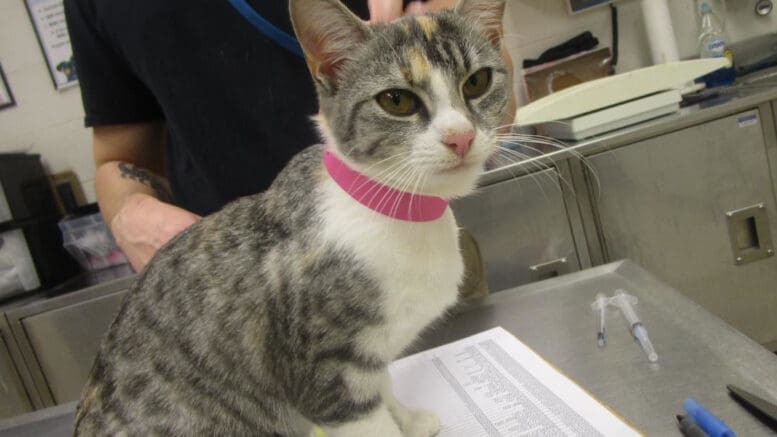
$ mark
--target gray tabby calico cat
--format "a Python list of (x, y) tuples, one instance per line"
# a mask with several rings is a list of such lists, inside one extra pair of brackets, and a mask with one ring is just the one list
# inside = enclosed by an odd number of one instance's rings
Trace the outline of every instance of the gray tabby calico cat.
[(81, 435), (308, 435), (314, 423), (331, 436), (429, 436), (438, 433), (439, 422), (432, 413), (404, 409), (393, 397), (386, 367), (422, 330), (455, 302), (463, 269), (453, 215), (445, 200), (470, 192), (484, 162), (495, 148), (494, 131), (506, 108), (506, 71), (500, 56), (503, 0), (461, 0), (455, 10), (428, 16), (402, 18), (390, 24), (367, 26), (336, 0), (290, 0), (294, 28), (303, 47), (318, 92), (320, 113), (317, 119), (331, 159), (373, 181), (425, 198), (443, 200), (438, 217), (401, 218), (398, 201), (381, 194), (393, 206), (367, 205), (351, 194), (352, 184), (338, 184), (331, 168), (322, 164), (323, 146), (313, 146), (297, 155), (266, 192), (237, 201), (187, 229), (162, 248), (136, 280), (101, 346), (77, 411), (74, 433)]

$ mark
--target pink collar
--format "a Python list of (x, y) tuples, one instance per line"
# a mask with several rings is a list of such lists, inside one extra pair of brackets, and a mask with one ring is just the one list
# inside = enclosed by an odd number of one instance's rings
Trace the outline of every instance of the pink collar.
[(422, 222), (434, 221), (443, 215), (448, 206), (448, 201), (439, 197), (429, 196), (400, 191), (377, 182), (352, 169), (333, 154), (326, 146), (323, 155), (323, 162), (329, 174), (338, 185), (354, 199), (363, 205), (383, 215), (403, 221)]

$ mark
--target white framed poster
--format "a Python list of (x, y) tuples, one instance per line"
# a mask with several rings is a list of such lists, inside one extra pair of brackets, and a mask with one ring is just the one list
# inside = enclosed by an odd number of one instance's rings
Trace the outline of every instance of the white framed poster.
[(15, 101), (12, 94), (1, 65), (0, 66), (0, 110), (10, 107), (15, 105)]
[(78, 80), (65, 18), (63, 0), (24, 0), (29, 15), (55, 87), (58, 90), (77, 84)]

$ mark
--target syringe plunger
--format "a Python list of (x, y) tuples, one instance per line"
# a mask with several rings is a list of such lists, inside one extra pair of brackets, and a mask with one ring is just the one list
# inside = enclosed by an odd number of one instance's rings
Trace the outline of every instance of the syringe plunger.
[(638, 302), (637, 298), (624, 292), (624, 290), (617, 290), (615, 294), (612, 298), (612, 303), (619, 307), (624, 317), (629, 325), (629, 328), (635, 338), (639, 343), (641, 347), (647, 356), (650, 362), (656, 362), (658, 357), (649, 338), (646, 330), (633, 307)]
[(650, 362), (655, 362), (658, 360), (658, 356), (654, 349), (652, 344), (649, 338), (646, 330), (644, 326), (640, 323), (632, 327), (632, 333), (639, 343), (643, 350), (647, 356)]

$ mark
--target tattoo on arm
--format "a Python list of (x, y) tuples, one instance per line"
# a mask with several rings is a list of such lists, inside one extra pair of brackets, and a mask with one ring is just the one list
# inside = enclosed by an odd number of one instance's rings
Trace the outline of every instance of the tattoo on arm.
[(120, 162), (118, 165), (119, 170), (122, 178), (134, 180), (152, 188), (159, 197), (160, 200), (167, 202), (172, 202), (173, 198), (172, 194), (167, 182), (162, 178), (151, 172), (145, 169), (126, 162)]

